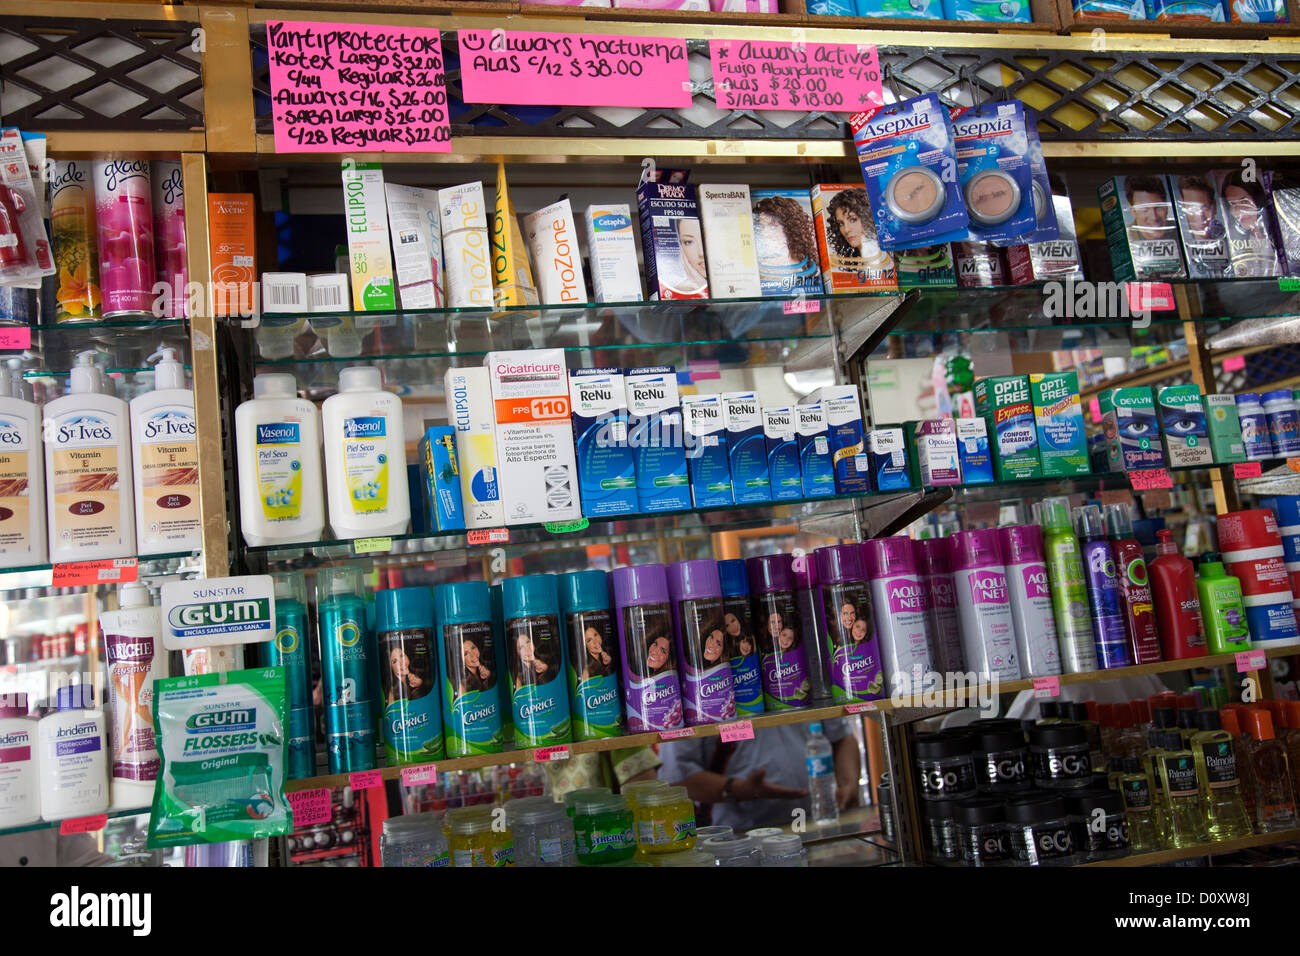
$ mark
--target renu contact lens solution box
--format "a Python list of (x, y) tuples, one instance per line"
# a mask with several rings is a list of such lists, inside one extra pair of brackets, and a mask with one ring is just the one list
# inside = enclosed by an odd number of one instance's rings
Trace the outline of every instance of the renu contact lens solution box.
[(487, 369), (482, 367), (450, 368), (445, 375), (444, 384), (449, 425), (454, 429), (464, 512), (465, 527), (469, 529), (498, 528), (504, 524), (504, 513), (498, 482), (495, 437), (495, 418), (490, 379)]
[(733, 498), (726, 430), (721, 396), (717, 395), (682, 395), (682, 411), (685, 421), (685, 433), (687, 437), (687, 456), (692, 500), (696, 508), (720, 507), (733, 504)]
[(955, 434), (958, 450), (962, 482), (967, 485), (989, 483), (993, 482), (993, 470), (989, 446), (987, 424), (983, 418), (955, 418)]
[(1177, 467), (1209, 465), (1214, 460), (1200, 388), (1194, 384), (1161, 387), (1157, 395), (1156, 403), (1160, 424), (1170, 465)]
[(1208, 394), (1204, 396), (1206, 413), (1206, 421), (1215, 463), (1228, 463), (1243, 462), (1247, 460), (1240, 420), (1234, 394)]
[(823, 406), (819, 403), (794, 406), (803, 498), (831, 496), (835, 494), (834, 474), (830, 452), (829, 435)]
[(628, 446), (628, 410), (624, 375), (620, 368), (573, 369), (569, 374), (569, 388), (582, 514), (591, 517), (636, 513), (638, 506), (634, 454)]
[(1029, 376), (1043, 477), (1084, 475), (1090, 473), (1083, 415), (1079, 394), (1077, 371), (1034, 373)]
[(877, 491), (905, 490), (914, 487), (908, 459), (906, 438), (904, 428), (896, 426), (874, 428), (867, 437), (868, 458), (873, 488)]
[(734, 502), (738, 504), (771, 501), (772, 493), (761, 407), (755, 391), (725, 393), (721, 395), (731, 470)]
[(682, 413), (675, 371), (669, 366), (630, 368), (625, 373), (629, 428), (628, 442), (634, 453), (639, 510), (644, 513), (689, 509), (691, 502)]
[(1117, 387), (1105, 390), (1099, 396), (1099, 405), (1102, 416), (1102, 430), (1105, 437), (1107, 465), (1110, 471), (1127, 471), (1157, 468), (1165, 464), (1156, 417), (1154, 399), (1150, 387)]
[(794, 410), (789, 406), (762, 409), (764, 435), (772, 500), (799, 500), (802, 496), (802, 486)]
[(995, 472), (998, 481), (1042, 477), (1042, 468), (1039, 453), (1036, 424), (1028, 379), (1025, 375), (986, 377), (975, 382), (976, 413), (988, 422)]
[(859, 390), (856, 385), (835, 385), (816, 389), (799, 404), (822, 403), (826, 419), (837, 494), (867, 494), (870, 490), (870, 471), (866, 452), (862, 408)]
[(502, 499), (507, 525), (573, 520), (581, 516), (566, 364), (563, 349), (543, 349), (487, 353), (486, 363), (490, 377), (496, 425), (496, 448)]

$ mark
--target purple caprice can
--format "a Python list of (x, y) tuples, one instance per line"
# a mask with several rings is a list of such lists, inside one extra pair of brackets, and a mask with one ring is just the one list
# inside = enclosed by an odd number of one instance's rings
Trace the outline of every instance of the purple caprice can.
[(874, 699), (883, 695), (884, 685), (881, 660), (872, 617), (871, 592), (861, 545), (847, 544), (824, 547), (814, 552), (819, 584), (817, 608), (829, 652), (829, 667), (833, 701), (837, 702)]
[(927, 591), (918, 573), (911, 540), (904, 535), (867, 540), (862, 546), (871, 583), (873, 613), (876, 625), (877, 641), (883, 663), (883, 668), (891, 693), (909, 694), (920, 692), (924, 675), (931, 670), (931, 655), (929, 643), (929, 603)]
[(802, 645), (804, 650), (811, 690), (811, 704), (815, 706), (829, 706), (833, 699), (829, 674), (829, 648), (826, 629), (819, 611), (817, 566), (813, 554), (801, 553), (792, 556), (791, 568), (794, 575), (796, 606), (803, 631)]
[(758, 638), (765, 707), (769, 711), (797, 709), (809, 706), (812, 692), (804, 646), (806, 635), (799, 618), (791, 555), (775, 554), (746, 559), (746, 567), (749, 580), (753, 620)]
[(712, 560), (690, 560), (667, 565), (666, 574), (673, 611), (677, 657), (681, 664), (681, 689), (686, 723), (691, 726), (721, 722), (736, 718), (736, 708), (730, 661), (732, 654), (727, 642), (717, 562)]
[(622, 653), (623, 689), (629, 732), (640, 733), (682, 728), (683, 722), (682, 702), (674, 643), (673, 617), (664, 565), (653, 564), (615, 569), (611, 574), (619, 640)]
[(966, 668), (961, 637), (956, 595), (951, 570), (951, 538), (931, 538), (914, 541), (914, 554), (919, 574), (928, 591), (930, 643), (936, 669), (944, 673), (963, 673)]

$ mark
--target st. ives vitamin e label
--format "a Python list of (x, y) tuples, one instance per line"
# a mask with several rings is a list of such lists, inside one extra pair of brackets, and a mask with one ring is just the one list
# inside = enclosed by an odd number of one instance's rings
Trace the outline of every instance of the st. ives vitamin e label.
[(88, 548), (122, 543), (122, 530), (120, 469), (130, 463), (120, 461), (116, 442), (122, 423), (117, 415), (103, 411), (70, 413), (54, 421), (47, 429), (46, 440), (52, 445), (51, 468), (47, 481), (55, 497), (50, 531), (51, 548)]
[(199, 469), (194, 412), (191, 406), (178, 405), (161, 407), (150, 412), (141, 425), (139, 470), (142, 483), (142, 504), (141, 527), (145, 530), (143, 539), (138, 543), (142, 550), (184, 542), (199, 533), (200, 521), (198, 484)]

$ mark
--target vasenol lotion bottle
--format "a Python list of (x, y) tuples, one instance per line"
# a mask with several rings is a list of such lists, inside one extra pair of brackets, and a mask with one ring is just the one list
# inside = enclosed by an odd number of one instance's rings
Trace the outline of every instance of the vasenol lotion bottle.
[(153, 604), (149, 589), (139, 582), (124, 584), (118, 591), (119, 610), (103, 613), (100, 623), (105, 655), (111, 719), (111, 803), (114, 808), (149, 807), (153, 798), (160, 761), (155, 735), (154, 692), (155, 680), (169, 677), (168, 654), (162, 643), (160, 609)]
[(903, 535), (868, 540), (862, 544), (866, 558), (868, 574), (872, 582), (872, 604), (885, 676), (890, 694), (908, 694), (921, 692), (919, 684), (931, 669), (928, 603), (926, 589), (918, 572), (911, 540)]
[(997, 529), (963, 530), (952, 535), (953, 574), (965, 659), (969, 667), (977, 672), (982, 680), (1019, 680), (1022, 674), (1008, 589), (1006, 568), (999, 543)]
[(1023, 675), (1030, 677), (1056, 676), (1063, 672), (1041, 527), (1034, 525), (1014, 525), (999, 529), (1001, 549), (1006, 565), (1009, 595)]
[(1093, 636), (1082, 550), (1071, 526), (1068, 498), (1050, 497), (1037, 504), (1039, 522), (1043, 529), (1044, 546), (1063, 671), (1067, 673), (1082, 673), (1097, 670), (1097, 656)]
[(284, 667), (287, 699), (287, 745), (286, 778), (297, 779), (315, 776), (315, 718), (313, 702), (313, 684), (309, 646), (311, 641), (307, 626), (307, 593), (303, 571), (276, 574), (274, 581), (275, 613), (275, 636), (264, 645), (267, 654), (264, 663)]
[(438, 658), (443, 664), (443, 690), (442, 697), (445, 750), (449, 758), (501, 752), (502, 746), (501, 714), (498, 681), (504, 680), (497, 663), (489, 586), (482, 581), (442, 584), (435, 587), (434, 596), (439, 648)]
[(1074, 514), (1076, 531), (1082, 543), (1084, 564), (1088, 581), (1088, 590), (1093, 621), (1094, 640), (1099, 664), (1106, 669), (1131, 666), (1131, 658), (1123, 615), (1123, 604), (1113, 550), (1105, 535), (1104, 519), (1099, 507), (1090, 505), (1075, 509)]
[(289, 374), (263, 374), (253, 377), (253, 398), (239, 405), (235, 412), (241, 534), (249, 546), (319, 541), (325, 523), (320, 449), (321, 439), (320, 413), (314, 403), (298, 397), (296, 380)]
[(50, 561), (58, 562), (129, 557), (136, 555), (134, 496), (131, 487), (131, 441), (128, 403), (102, 391), (100, 375), (94, 363), (96, 351), (80, 352), (70, 374), (69, 393), (44, 405), (45, 464)]
[(557, 588), (554, 575), (541, 574), (507, 578), (502, 583), (503, 618), (511, 691), (515, 745), (518, 749), (564, 743), (572, 739), (563, 633), (560, 626)]
[(199, 550), (202, 545), (198, 449), (193, 392), (186, 387), (185, 369), (174, 348), (162, 347), (147, 359), (156, 362), (153, 389), (130, 400), (134, 496), (137, 546), (140, 556)]
[(28, 717), (28, 696), (24, 693), (7, 693), (0, 696), (0, 798), (0, 827), (17, 827), (34, 823), (41, 819), (39, 757), (37, 739), (38, 723)]
[(407, 530), (410, 517), (402, 402), (394, 393), (383, 390), (380, 370), (372, 366), (348, 366), (339, 373), (339, 391), (322, 405), (322, 428), (325, 451), (325, 468), (330, 524), (335, 536), (342, 539), (400, 534)]
[(44, 452), (41, 442), (41, 411), (31, 400), (31, 386), (23, 380), (21, 368), (0, 368), (0, 489), (0, 568), (20, 567), (46, 563), (47, 557)]

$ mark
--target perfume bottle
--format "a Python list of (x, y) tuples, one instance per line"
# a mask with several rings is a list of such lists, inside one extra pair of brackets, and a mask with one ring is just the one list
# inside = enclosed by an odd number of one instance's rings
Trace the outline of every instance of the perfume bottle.
[(1168, 840), (1170, 847), (1181, 848), (1205, 842), (1204, 812), (1201, 803), (1194, 755), (1191, 750), (1185, 748), (1177, 731), (1169, 731), (1164, 734), (1164, 750), (1159, 759), (1165, 801)]
[(1205, 812), (1205, 828), (1209, 839), (1216, 842), (1251, 835), (1252, 828), (1249, 816), (1241, 796), (1236, 755), (1236, 744), (1231, 734), (1222, 729), (1219, 713), (1212, 710), (1199, 710), (1197, 714), (1197, 732), (1191, 737), (1191, 749), (1194, 756), (1201, 799)]
[(1256, 828), (1258, 832), (1273, 832), (1296, 827), (1296, 814), (1293, 781), (1286, 750), (1275, 738), (1271, 715), (1265, 709), (1253, 709), (1246, 712), (1244, 718), (1251, 739), (1248, 752), (1255, 780), (1256, 814)]
[(1123, 771), (1120, 777), (1119, 791), (1123, 799), (1128, 826), (1130, 848), (1136, 851), (1149, 851), (1162, 848), (1161, 829), (1153, 799), (1153, 790), (1150, 778), (1144, 771), (1141, 759), (1134, 757), (1123, 758)]
[(1295, 784), (1295, 791), (1300, 793), (1300, 701), (1285, 701), (1283, 708), (1287, 729), (1279, 735), (1287, 752)]
[(1219, 710), (1222, 729), (1233, 737), (1238, 758), (1237, 767), (1240, 783), (1240, 792), (1249, 817), (1253, 824), (1256, 818), (1256, 802), (1255, 795), (1256, 789), (1252, 765), (1248, 753), (1249, 740), (1243, 734), (1240, 726), (1238, 704), (1232, 704)]

